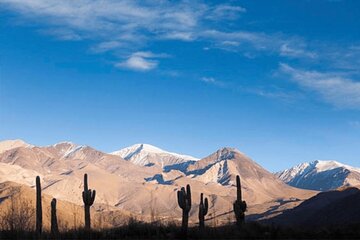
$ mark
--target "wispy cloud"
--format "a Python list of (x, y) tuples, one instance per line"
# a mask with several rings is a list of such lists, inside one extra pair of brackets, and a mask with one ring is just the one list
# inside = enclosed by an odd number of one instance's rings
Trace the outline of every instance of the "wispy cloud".
[(253, 94), (257, 95), (261, 97), (272, 99), (276, 99), (286, 103), (292, 103), (304, 97), (299, 93), (298, 92), (290, 91), (276, 87), (272, 86), (269, 86), (265, 88), (264, 87), (252, 88), (244, 88), (244, 91)]
[(102, 42), (98, 44), (93, 47), (92, 48), (93, 51), (99, 53), (103, 52), (110, 51), (119, 47), (121, 47), (121, 42), (117, 41), (105, 41), (107, 42)]
[(279, 57), (285, 61), (289, 59), (301, 59), (319, 65), (325, 63), (333, 68), (360, 73), (359, 67), (360, 61), (360, 44), (342, 47), (319, 42), (314, 44), (298, 36), (291, 36), (281, 33), (271, 33), (239, 29), (225, 30), (224, 24), (217, 24), (222, 21), (226, 23), (239, 17), (247, 12), (243, 6), (235, 5), (233, 1), (218, 4), (211, 4), (198, 0), (191, 1), (183, 0), (176, 1), (164, 0), (111, 0), (107, 1), (95, 0), (60, 0), (0, 0), (0, 7), (16, 12), (18, 17), (26, 22), (35, 22), (39, 24), (42, 33), (48, 34), (62, 40), (90, 40), (94, 43), (90, 46), (91, 51), (95, 53), (111, 52), (118, 58), (116, 66), (135, 70), (149, 70), (154, 69), (160, 64), (158, 57), (140, 56), (139, 53), (154, 51), (148, 47), (154, 42), (171, 40), (188, 42), (201, 41), (207, 44), (203, 49), (208, 50), (212, 48), (216, 48), (239, 53), (248, 58), (256, 58), (259, 54)]
[(312, 59), (317, 57), (317, 53), (313, 52), (307, 50), (306, 51), (304, 47), (298, 47), (300, 46), (294, 47), (296, 46), (291, 46), (287, 43), (286, 43), (282, 45), (281, 44), (279, 51), (280, 49), (280, 55), (282, 56), (286, 56), (298, 58), (304, 57), (308, 58), (312, 58)]
[[(236, 18), (237, 14), (243, 13), (245, 9), (241, 7), (224, 4), (211, 6), (199, 1), (184, 1), (150, 0), (141, 1), (137, 0), (102, 1), (98, 0), (79, 0), (75, 1), (69, 0), (1, 0), (0, 6), (17, 12), (28, 21), (38, 22), (43, 28), (42, 32), (52, 35), (62, 40), (73, 40), (90, 39), (98, 43), (90, 48), (95, 52), (116, 51), (121, 56), (125, 56), (135, 52), (134, 57), (130, 58), (125, 62), (149, 63), (143, 65), (150, 69), (156, 67), (157, 62), (147, 60), (143, 57), (136, 56), (136, 53), (145, 47), (149, 41), (166, 40), (194, 41), (198, 37), (197, 33), (203, 29), (205, 25), (204, 21), (220, 21)], [(211, 16), (211, 20), (206, 17)]]
[(343, 108), (347, 108), (360, 109), (360, 82), (356, 80), (351, 78), (345, 73), (330, 72), (308, 71), (294, 68), (284, 63), (280, 63), (280, 71), (288, 75), (292, 81), (296, 82), (300, 86), (307, 90), (313, 91), (318, 94), (327, 102), (332, 104), (337, 107)]
[(247, 10), (243, 7), (235, 5), (224, 4), (220, 4), (220, 5), (215, 6), (208, 16), (206, 16), (206, 18), (216, 20), (225, 18), (228, 19), (235, 19), (239, 17), (240, 15), (240, 13), (245, 13), (246, 11)]
[(267, 54), (272, 54), (289, 58), (310, 58), (312, 59), (317, 57), (316, 53), (308, 49), (305, 41), (298, 37), (290, 36), (286, 36), (282, 34), (269, 34), (261, 32), (241, 31), (226, 32), (213, 29), (211, 30), (206, 30), (198, 34), (205, 40), (209, 40), (213, 42), (215, 47), (231, 51), (243, 52), (245, 54), (249, 54), (249, 51), (260, 52)]
[(255, 87), (239, 85), (238, 83), (231, 82), (221, 81), (213, 77), (203, 77), (199, 80), (205, 83), (211, 85), (224, 89), (234, 91), (241, 93), (256, 95), (263, 98), (274, 99), (278, 100), (285, 103), (292, 103), (303, 97), (301, 93), (292, 91), (289, 91), (285, 89), (280, 88), (276, 86), (269, 86)]
[(216, 85), (214, 86), (225, 88), (223, 87), (228, 87), (228, 85), (224, 82), (214, 78), (215, 77), (204, 77), (200, 78), (200, 80), (201, 81), (207, 84)]

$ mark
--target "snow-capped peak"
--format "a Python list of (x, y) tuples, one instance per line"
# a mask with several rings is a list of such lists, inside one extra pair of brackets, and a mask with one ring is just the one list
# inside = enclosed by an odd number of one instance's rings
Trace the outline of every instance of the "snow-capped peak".
[(171, 164), (183, 162), (191, 160), (198, 160), (197, 158), (187, 155), (178, 154), (178, 153), (169, 152), (154, 146), (153, 145), (140, 143), (141, 144), (136, 144), (111, 153), (110, 154), (116, 155), (121, 157), (136, 164), (144, 166), (150, 164), (160, 164), (162, 167)]
[(169, 152), (152, 145), (148, 144), (138, 143), (140, 144), (135, 144), (129, 147), (124, 148), (120, 150), (110, 153), (111, 154), (120, 156), (125, 159), (129, 159), (130, 158), (134, 155), (138, 154), (141, 152), (146, 153), (163, 154), (167, 154), (182, 158), (188, 160), (198, 160), (197, 158), (187, 155), (180, 154), (172, 152)]
[(343, 164), (339, 162), (331, 160), (323, 161), (325, 160), (315, 160), (317, 161), (302, 163), (297, 165), (289, 169), (284, 170), (275, 174), (279, 179), (292, 186), (301, 188), (317, 190), (326, 190), (338, 188), (347, 183), (354, 182), (348, 179), (348, 175), (351, 173), (360, 174), (360, 168), (356, 168), (348, 165)]
[(329, 161), (315, 160), (317, 161), (312, 162), (312, 164), (314, 164), (318, 172), (321, 172), (330, 170), (341, 167), (346, 169), (360, 172), (360, 168), (356, 168), (333, 160)]
[(360, 168), (357, 168), (347, 165), (341, 163), (333, 160), (318, 160), (311, 162), (307, 162), (299, 164), (289, 169), (276, 173), (276, 175), (286, 175), (293, 176), (307, 172), (311, 171), (322, 172), (331, 170), (337, 168), (342, 168), (346, 169), (360, 172)]
[(58, 150), (60, 155), (63, 157), (61, 158), (66, 158), (70, 156), (78, 151), (87, 147), (86, 145), (79, 145), (72, 142), (64, 141), (62, 142), (60, 142), (53, 145), (48, 146), (51, 147), (52, 147)]

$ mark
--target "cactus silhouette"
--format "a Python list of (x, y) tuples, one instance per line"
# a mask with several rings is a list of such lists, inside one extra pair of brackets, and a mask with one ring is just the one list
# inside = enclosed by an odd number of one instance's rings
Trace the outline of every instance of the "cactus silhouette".
[(91, 226), (90, 211), (91, 204), (92, 206), (95, 200), (96, 192), (95, 190), (88, 189), (88, 187), (87, 174), (84, 174), (84, 191), (82, 192), (82, 196), (84, 204), (85, 218), (85, 228), (86, 230), (90, 230)]
[(233, 204), (233, 207), (236, 218), (237, 225), (240, 226), (244, 223), (245, 216), (245, 212), (247, 207), (247, 205), (245, 201), (242, 201), (242, 196), (241, 187), (240, 176), (238, 175), (236, 176), (237, 194), (237, 198)]
[(42, 206), (41, 191), (41, 187), (40, 178), (38, 175), (36, 178), (36, 231), (38, 235), (41, 235), (42, 231)]
[(200, 229), (204, 229), (205, 225), (204, 223), (206, 214), (208, 213), (208, 200), (206, 197), (204, 202), (203, 198), (203, 194), (202, 192), (200, 196), (199, 213), (199, 227)]
[(182, 233), (185, 235), (187, 235), (188, 223), (189, 212), (191, 208), (191, 192), (190, 185), (187, 185), (186, 188), (182, 187), (180, 191), (177, 192), (178, 204), (179, 206), (182, 210)]
[(59, 232), (58, 227), (57, 220), (56, 205), (57, 201), (54, 197), (51, 202), (51, 234), (55, 239)]

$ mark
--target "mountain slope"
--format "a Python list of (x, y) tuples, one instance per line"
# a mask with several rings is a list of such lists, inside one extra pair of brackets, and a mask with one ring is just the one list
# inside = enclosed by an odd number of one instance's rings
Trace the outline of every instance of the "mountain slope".
[(27, 143), (22, 140), (18, 139), (15, 140), (10, 140), (0, 141), (0, 153), (2, 153), (9, 150), (20, 147), (29, 147), (33, 146)]
[(282, 215), (280, 215), (265, 221), (268, 222), (282, 225), (318, 228), (324, 226), (338, 226), (352, 224), (360, 224), (360, 190), (354, 187), (350, 187), (336, 191), (323, 192), (305, 201), (298, 206), (290, 210), (285, 211)]
[(305, 189), (324, 191), (336, 189), (343, 186), (355, 186), (360, 184), (360, 168), (356, 168), (334, 161), (320, 161), (318, 160), (313, 162), (300, 164), (292, 168), (279, 172), (275, 174), (279, 179), (292, 186)]
[(185, 155), (169, 152), (148, 144), (136, 144), (129, 147), (110, 153), (113, 155), (120, 156), (126, 160), (138, 165), (142, 166), (146, 166), (157, 165), (163, 167), (170, 165), (176, 164), (183, 163), (190, 160), (199, 160), (196, 158), (191, 156)]
[(236, 149), (232, 148), (222, 148), (207, 157), (196, 162), (188, 166), (186, 170), (186, 174), (193, 179), (209, 184), (220, 184), (224, 186), (235, 186), (235, 181), (236, 175), (240, 175), (242, 184), (244, 197), (254, 203), (259, 203), (281, 198), (285, 198), (289, 196), (302, 199), (306, 196), (310, 196), (313, 192), (303, 191), (289, 186), (280, 181), (272, 174), (263, 168), (251, 159)]

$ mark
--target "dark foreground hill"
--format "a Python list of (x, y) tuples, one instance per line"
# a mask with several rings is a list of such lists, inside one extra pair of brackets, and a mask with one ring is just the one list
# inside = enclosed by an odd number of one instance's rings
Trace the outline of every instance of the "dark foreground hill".
[(286, 211), (280, 215), (263, 222), (279, 225), (296, 227), (315, 228), (337, 226), (347, 226), (353, 224), (360, 224), (360, 189), (352, 187), (344, 189), (320, 193), (313, 197), (305, 201), (298, 206), (292, 209)]
[[(314, 230), (306, 230), (299, 228), (284, 228), (268, 225), (263, 225), (255, 222), (251, 222), (245, 224), (240, 228), (232, 224), (216, 227), (209, 227), (202, 231), (195, 227), (190, 228), (187, 239), (359, 239), (360, 237), (360, 225), (351, 225), (344, 227), (321, 228)], [(0, 239), (95, 239), (183, 239), (187, 238), (180, 234), (180, 227), (173, 224), (164, 225), (159, 223), (148, 223), (131, 221), (126, 225), (116, 228), (87, 232), (83, 230), (74, 230), (63, 232), (56, 237), (52, 236), (48, 233), (44, 233), (40, 238), (33, 232), (0, 231)]]

